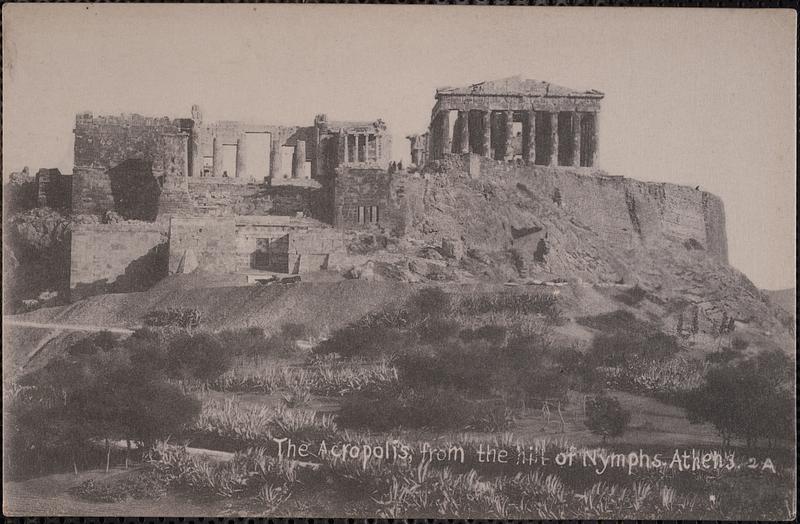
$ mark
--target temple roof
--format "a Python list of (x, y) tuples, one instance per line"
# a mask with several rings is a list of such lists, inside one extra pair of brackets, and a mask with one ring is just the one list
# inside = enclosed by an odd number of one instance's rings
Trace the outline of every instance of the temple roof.
[(374, 121), (329, 121), (328, 126), (332, 131), (357, 129), (366, 128), (374, 128), (380, 130), (385, 130), (386, 126), (382, 120), (379, 119)]
[(482, 82), (462, 87), (446, 87), (437, 89), (437, 94), (452, 95), (524, 96), (545, 97), (603, 98), (604, 94), (596, 90), (577, 90), (560, 86), (544, 81), (525, 79), (518, 75), (496, 80)]

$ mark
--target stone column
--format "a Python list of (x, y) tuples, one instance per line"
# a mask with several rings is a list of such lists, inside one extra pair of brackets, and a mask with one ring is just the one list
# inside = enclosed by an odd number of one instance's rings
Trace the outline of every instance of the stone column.
[(527, 123), (527, 133), (523, 132), (523, 134), (525, 141), (524, 151), (525, 159), (529, 164), (534, 164), (536, 159), (536, 148), (535, 150), (536, 142), (535, 138), (536, 132), (536, 114), (534, 110), (530, 110), (527, 113), (526, 125)]
[(450, 134), (450, 116), (449, 111), (444, 111), (439, 114), (441, 114), (442, 138), (442, 144), (441, 142), (442, 150), (442, 157), (452, 151), (452, 142)]
[(459, 151), (462, 153), (470, 153), (470, 141), (469, 118), (469, 111), (459, 111), (458, 121), (459, 123)]
[(238, 178), (247, 178), (246, 151), (246, 142), (245, 135), (241, 134), (237, 140), (236, 167), (236, 172), (235, 176)]
[(558, 161), (559, 140), (558, 131), (558, 112), (550, 112), (550, 149), (549, 166), (558, 166)]
[(482, 146), (483, 150), (482, 153), (484, 157), (491, 158), (491, 110), (483, 111), (482, 118)]
[(572, 161), (572, 165), (576, 167), (580, 167), (581, 147), (581, 113), (575, 111), (571, 116), (573, 138)]
[(196, 177), (200, 177), (203, 172), (203, 161), (200, 149), (199, 123), (195, 122), (193, 128), (192, 126), (189, 142), (190, 166), (190, 172), (189, 176)]
[(504, 123), (505, 127), (504, 138), (505, 139), (503, 155), (504, 160), (510, 160), (513, 156), (513, 115), (514, 115), (513, 111), (504, 111)]
[(595, 112), (593, 120), (592, 135), (592, 150), (589, 164), (592, 168), (597, 165), (598, 154), (599, 150), (599, 112)]
[(349, 135), (345, 133), (342, 133), (343, 149), (344, 147), (343, 151), (341, 163), (348, 163), (350, 162), (349, 157), (349, 152), (348, 147), (349, 143), (348, 138)]
[(303, 168), (305, 163), (306, 158), (306, 154), (305, 141), (298, 140), (296, 143), (293, 154), (292, 171), (292, 178), (300, 178), (303, 172)]
[(367, 162), (371, 162), (371, 161), (375, 160), (374, 155), (372, 155), (370, 149), (371, 149), (370, 144), (371, 140), (370, 139), (372, 135), (368, 133), (368, 134), (365, 135), (365, 158)]
[(280, 178), (282, 166), (282, 162), (281, 149), (282, 145), (276, 134), (271, 137), (271, 159), (270, 168), (271, 176), (274, 180)]
[(223, 146), (222, 142), (220, 138), (214, 135), (213, 140), (213, 177), (222, 177), (223, 165)]

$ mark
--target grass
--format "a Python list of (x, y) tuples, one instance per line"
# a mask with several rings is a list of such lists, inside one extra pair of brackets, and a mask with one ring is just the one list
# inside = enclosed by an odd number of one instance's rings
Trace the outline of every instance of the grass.
[(203, 403), (203, 408), (196, 422), (188, 431), (188, 437), (202, 445), (223, 450), (234, 450), (249, 446), (257, 446), (270, 447), (275, 445), (273, 438), (290, 438), (298, 441), (315, 440), (330, 438), (336, 431), (337, 427), (332, 415), (317, 415), (314, 411), (299, 409), (259, 407), (246, 407), (236, 402), (229, 400), (222, 402), (214, 400), (208, 400)]
[[(559, 467), (553, 464), (522, 467), (508, 467), (499, 471), (491, 464), (480, 466), (471, 461), (460, 470), (413, 456), (410, 460), (352, 459), (330, 454), (316, 458), (317, 468), (299, 467), (296, 463), (277, 460), (261, 447), (240, 452), (228, 463), (214, 463), (201, 457), (189, 455), (183, 448), (161, 444), (155, 448), (150, 458), (153, 468), (169, 485), (187, 487), (195, 492), (221, 498), (251, 497), (263, 502), (273, 511), (288, 500), (324, 490), (337, 500), (359, 500), (353, 516), (376, 515), (383, 518), (405, 517), (496, 518), (588, 519), (653, 518), (724, 518), (754, 516), (786, 519), (792, 506), (791, 474), (755, 477), (746, 471), (681, 471), (643, 468), (631, 476), (621, 467), (612, 474), (600, 477), (593, 471), (579, 465)], [(512, 452), (518, 447), (551, 457), (563, 452), (611, 454), (610, 450), (577, 448), (564, 440), (526, 442), (505, 435), (491, 438), (475, 438), (441, 443), (462, 447), (470, 457), (478, 447), (490, 444)], [(351, 442), (386, 444), (373, 437), (351, 436)], [(419, 443), (401, 442), (411, 449), (417, 449)], [(753, 491), (749, 488), (755, 481), (763, 488)]]
[(239, 360), (232, 368), (217, 379), (208, 384), (211, 389), (227, 392), (250, 392), (273, 393), (279, 391), (295, 391), (306, 390), (312, 394), (324, 396), (341, 396), (348, 393), (383, 387), (397, 382), (397, 372), (387, 361), (381, 360), (371, 363), (352, 361), (321, 360), (309, 366), (300, 367), (294, 366), (277, 366), (274, 361), (266, 359)]

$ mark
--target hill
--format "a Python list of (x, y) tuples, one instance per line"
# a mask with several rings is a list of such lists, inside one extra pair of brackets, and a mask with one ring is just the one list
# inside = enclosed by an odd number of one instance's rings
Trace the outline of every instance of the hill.
[(774, 290), (765, 290), (763, 291), (769, 298), (772, 303), (780, 307), (794, 316), (796, 316), (796, 288), (786, 288), (788, 289)]

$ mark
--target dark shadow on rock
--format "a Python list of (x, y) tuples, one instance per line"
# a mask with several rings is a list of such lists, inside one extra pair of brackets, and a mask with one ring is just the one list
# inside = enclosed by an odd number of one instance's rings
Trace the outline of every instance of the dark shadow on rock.
[(159, 197), (161, 190), (158, 180), (153, 176), (152, 167), (152, 162), (140, 159), (129, 159), (108, 170), (112, 194), (115, 204), (115, 209), (125, 220), (135, 220), (154, 221), (158, 213)]
[(91, 282), (79, 283), (70, 290), (70, 301), (74, 301), (100, 294), (137, 292), (146, 290), (168, 275), (168, 260), (169, 252), (167, 243), (162, 243), (152, 248), (144, 255), (132, 261), (126, 268), (124, 273), (116, 278), (113, 282), (108, 282), (108, 279), (99, 279)]
[(132, 261), (126, 268), (124, 274), (118, 277), (111, 287), (111, 292), (115, 292), (120, 293), (142, 291), (147, 290), (159, 281), (167, 276), (168, 270), (168, 262), (169, 252), (167, 243), (162, 243), (153, 247), (144, 255)]

